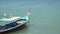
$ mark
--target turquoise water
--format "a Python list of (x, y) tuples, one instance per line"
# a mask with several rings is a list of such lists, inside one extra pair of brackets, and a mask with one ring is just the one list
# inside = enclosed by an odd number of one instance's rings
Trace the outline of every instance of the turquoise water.
[(22, 1), (16, 0), (11, 1), (13, 0), (0, 0), (0, 18), (4, 17), (3, 14), (5, 12), (6, 12), (8, 17), (9, 15), (9, 13), (12, 12), (13, 14), (13, 16), (23, 16), (27, 14), (28, 8), (32, 9), (31, 10), (31, 19), (29, 25), (28, 24), (26, 29), (26, 27), (15, 31), (8, 32), (5, 34), (60, 34), (60, 1), (58, 0), (28, 0), (30, 1), (26, 0), (20, 0)]

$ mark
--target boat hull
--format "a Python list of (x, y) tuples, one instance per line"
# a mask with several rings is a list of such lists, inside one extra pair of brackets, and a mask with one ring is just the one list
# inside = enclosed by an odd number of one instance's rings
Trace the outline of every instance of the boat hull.
[(0, 30), (0, 33), (9, 31), (17, 28), (23, 26), (21, 25), (26, 25), (26, 22), (22, 24), (18, 24), (18, 25), (11, 28), (6, 29), (4, 30)]

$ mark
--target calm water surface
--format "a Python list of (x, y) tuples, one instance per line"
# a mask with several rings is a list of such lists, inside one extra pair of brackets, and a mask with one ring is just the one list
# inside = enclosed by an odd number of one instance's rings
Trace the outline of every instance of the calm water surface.
[[(28, 0), (30, 1), (26, 0), (21, 0), (23, 1), (15, 0), (11, 1), (13, 0), (0, 0), (0, 18), (4, 17), (3, 14), (5, 12), (6, 12), (8, 17), (9, 15), (9, 13), (12, 12), (13, 14), (13, 16), (22, 16), (26, 15), (26, 14), (28, 10), (29, 7), (31, 10), (31, 19), (28, 25), (26, 26), (28, 27), (25, 27), (12, 31), (4, 33), (5, 34), (60, 34), (60, 1), (58, 0)], [(1, 21), (0, 24), (1, 26)]]

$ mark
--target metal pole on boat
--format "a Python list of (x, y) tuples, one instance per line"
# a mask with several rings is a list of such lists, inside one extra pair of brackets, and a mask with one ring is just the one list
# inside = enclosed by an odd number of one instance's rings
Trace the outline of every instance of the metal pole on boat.
[(10, 19), (12, 16), (12, 11), (10, 14)]
[(6, 12), (4, 12), (4, 17), (6, 17)]
[(28, 9), (28, 13), (29, 19), (30, 21), (30, 13), (31, 9)]

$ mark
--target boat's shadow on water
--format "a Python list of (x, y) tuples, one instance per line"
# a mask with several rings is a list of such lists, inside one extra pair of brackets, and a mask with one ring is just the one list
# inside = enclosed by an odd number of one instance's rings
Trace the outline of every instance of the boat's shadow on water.
[(23, 25), (15, 29), (4, 32), (0, 33), (1, 34), (7, 34), (13, 32), (21, 31), (22, 30), (27, 29), (27, 26), (25, 25)]

